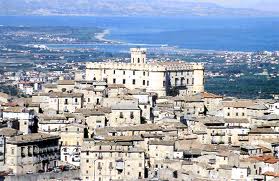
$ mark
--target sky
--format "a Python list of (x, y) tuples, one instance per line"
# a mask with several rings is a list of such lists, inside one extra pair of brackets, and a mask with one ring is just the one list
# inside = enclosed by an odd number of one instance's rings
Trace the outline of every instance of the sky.
[[(279, 0), (195, 0), (197, 2), (210, 2), (218, 4), (226, 7), (241, 8), (250, 8), (267, 11), (274, 11), (278, 12), (279, 6)], [(192, 0), (188, 0), (190, 1), (194, 1)]]

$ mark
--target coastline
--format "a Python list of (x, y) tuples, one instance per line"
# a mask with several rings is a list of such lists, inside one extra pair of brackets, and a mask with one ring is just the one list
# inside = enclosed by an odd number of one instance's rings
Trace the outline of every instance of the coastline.
[(110, 34), (110, 30), (109, 29), (105, 29), (101, 32), (99, 32), (95, 34), (95, 39), (99, 41), (112, 41), (107, 39), (104, 37), (109, 34)]
[(106, 44), (123, 44), (123, 42), (116, 41), (108, 39), (106, 39), (106, 36), (110, 34), (111, 32), (111, 30), (109, 29), (104, 29), (104, 30), (95, 34), (95, 36), (94, 36), (96, 40)]

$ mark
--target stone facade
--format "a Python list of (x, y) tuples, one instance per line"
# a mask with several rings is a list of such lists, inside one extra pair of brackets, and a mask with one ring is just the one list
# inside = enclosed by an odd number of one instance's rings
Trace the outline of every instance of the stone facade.
[(104, 63), (88, 63), (86, 66), (86, 80), (95, 80), (100, 81), (105, 80), (109, 84), (124, 84), (128, 88), (132, 90), (135, 89), (143, 89), (149, 92), (156, 92), (160, 96), (164, 96), (176, 91), (173, 90), (178, 90), (180, 94), (192, 94), (199, 93), (204, 91), (204, 67), (202, 64), (179, 62), (146, 62), (146, 49), (131, 49), (131, 63), (108, 62)]

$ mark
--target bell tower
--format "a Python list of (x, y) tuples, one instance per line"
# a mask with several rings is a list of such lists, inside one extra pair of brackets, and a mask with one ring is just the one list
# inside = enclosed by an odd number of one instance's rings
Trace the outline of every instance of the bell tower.
[(134, 64), (145, 64), (146, 62), (146, 55), (147, 49), (145, 48), (132, 48), (130, 49), (131, 55), (131, 63)]

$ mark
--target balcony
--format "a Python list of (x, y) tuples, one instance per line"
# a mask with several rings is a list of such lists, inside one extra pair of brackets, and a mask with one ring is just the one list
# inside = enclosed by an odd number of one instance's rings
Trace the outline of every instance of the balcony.
[(39, 149), (35, 147), (33, 149), (33, 155), (38, 155), (39, 153)]
[(225, 136), (227, 134), (223, 132), (218, 132), (216, 133), (211, 133), (211, 136)]
[(72, 160), (74, 162), (80, 162), (80, 158), (78, 157), (73, 157)]
[(213, 140), (212, 139), (211, 144), (223, 144), (226, 143), (222, 140)]
[(216, 159), (209, 159), (208, 164), (216, 164)]
[(238, 139), (240, 141), (249, 141), (249, 140), (248, 136), (239, 136)]
[(71, 155), (80, 155), (80, 152), (75, 151), (71, 153), (73, 154)]
[(174, 110), (177, 111), (182, 111), (182, 108), (179, 106), (174, 106)]
[(73, 105), (80, 105), (80, 103), (78, 102), (73, 102)]

